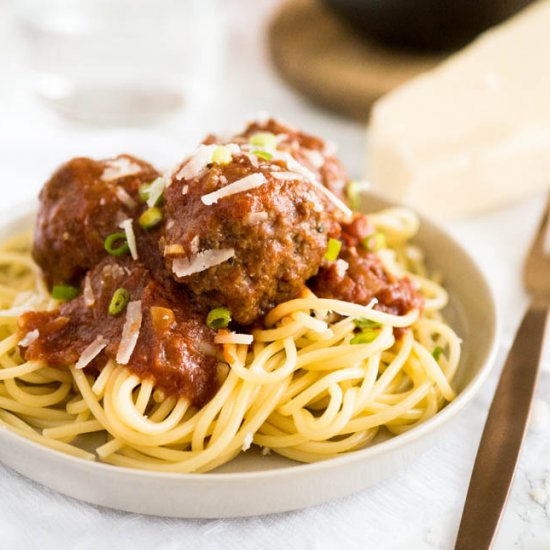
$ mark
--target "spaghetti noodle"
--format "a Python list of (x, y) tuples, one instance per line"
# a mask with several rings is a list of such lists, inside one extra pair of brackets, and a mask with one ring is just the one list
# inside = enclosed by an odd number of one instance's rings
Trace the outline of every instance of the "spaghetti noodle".
[[(0, 423), (19, 434), (58, 451), (89, 460), (96, 459), (119, 466), (169, 472), (204, 472), (214, 469), (254, 445), (296, 461), (313, 463), (367, 446), (383, 429), (397, 435), (425, 421), (456, 396), (451, 384), (460, 360), (460, 339), (440, 316), (447, 302), (447, 293), (437, 281), (428, 277), (421, 251), (409, 242), (419, 228), (416, 216), (407, 210), (394, 208), (368, 216), (378, 232), (384, 235), (388, 246), (377, 253), (388, 272), (400, 277), (408, 275), (424, 298), (424, 307), (399, 316), (376, 310), (374, 300), (367, 307), (339, 300), (318, 298), (307, 288), (300, 297), (277, 305), (264, 319), (261, 327), (253, 331), (253, 344), (223, 344), (223, 360), (218, 363), (219, 390), (205, 406), (197, 410), (183, 397), (166, 396), (148, 380), (143, 380), (110, 358), (95, 378), (73, 365), (51, 365), (38, 361), (23, 361), (19, 348), (18, 315), (29, 310), (51, 310), (57, 307), (30, 255), (31, 234), (21, 235), (0, 245)], [(369, 327), (364, 338), (357, 338), (358, 325)], [(96, 443), (90, 448), (89, 434)], [(33, 339), (31, 332), (22, 339)]]

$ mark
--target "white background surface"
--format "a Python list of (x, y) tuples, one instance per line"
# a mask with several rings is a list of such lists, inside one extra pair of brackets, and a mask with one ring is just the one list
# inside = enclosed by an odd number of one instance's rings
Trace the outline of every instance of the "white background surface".
[[(91, 506), (52, 492), (0, 466), (0, 549), (52, 548), (124, 548), (193, 549), (197, 548), (374, 549), (452, 549), (469, 477), (485, 415), (502, 361), (527, 300), (521, 289), (521, 263), (543, 206), (544, 197), (538, 196), (504, 210), (448, 226), (449, 230), (471, 251), (489, 277), (497, 295), (504, 331), (501, 354), (492, 376), (477, 399), (433, 449), (399, 475), (359, 494), (303, 511), (239, 520), (184, 520), (144, 517)], [(360, 176), (365, 128), (309, 106), (279, 80), (270, 65), (262, 38), (264, 26), (277, 1), (269, 0), (254, 2), (256, 12), (245, 11), (251, 4), (245, 0), (231, 0), (228, 75), (214, 110), (201, 117), (185, 113), (145, 128), (107, 130), (71, 124), (42, 107), (30, 94), (6, 3), (0, 2), (0, 213), (32, 197), (55, 166), (73, 155), (101, 156), (129, 152), (166, 167), (175, 162), (206, 132), (240, 128), (246, 118), (263, 109), (339, 144), (341, 157), (353, 176)], [(528, 434), (512, 493), (495, 548), (541, 550), (550, 548), (550, 423), (539, 422)], [(538, 391), (538, 399), (546, 400), (550, 389), (550, 374), (543, 372)]]

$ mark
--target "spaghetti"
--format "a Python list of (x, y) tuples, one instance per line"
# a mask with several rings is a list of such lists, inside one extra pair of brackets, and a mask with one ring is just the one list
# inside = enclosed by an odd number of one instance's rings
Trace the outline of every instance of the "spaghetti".
[[(319, 298), (306, 288), (300, 297), (277, 305), (263, 320), (261, 328), (254, 329), (252, 344), (223, 344), (223, 360), (218, 363), (219, 390), (205, 406), (197, 410), (183, 397), (166, 396), (148, 380), (142, 380), (110, 358), (95, 378), (73, 365), (51, 365), (22, 359), (18, 344), (25, 345), (18, 333), (18, 316), (25, 311), (53, 310), (57, 307), (30, 255), (31, 234), (21, 235), (0, 245), (0, 422), (14, 432), (59, 451), (90, 460), (96, 459), (119, 466), (169, 472), (206, 472), (224, 464), (254, 444), (265, 454), (273, 452), (299, 462), (315, 462), (365, 447), (383, 430), (398, 435), (427, 420), (456, 396), (451, 384), (460, 359), (460, 339), (440, 316), (447, 302), (447, 293), (437, 281), (428, 277), (421, 251), (409, 242), (419, 228), (416, 216), (407, 210), (394, 208), (368, 216), (378, 232), (384, 235), (388, 245), (377, 253), (387, 271), (399, 277), (408, 275), (424, 298), (424, 307), (400, 316), (376, 310), (374, 300), (367, 307), (339, 300)], [(359, 333), (366, 336), (358, 339), (358, 326), (370, 328)], [(33, 340), (32, 332), (22, 338)]]

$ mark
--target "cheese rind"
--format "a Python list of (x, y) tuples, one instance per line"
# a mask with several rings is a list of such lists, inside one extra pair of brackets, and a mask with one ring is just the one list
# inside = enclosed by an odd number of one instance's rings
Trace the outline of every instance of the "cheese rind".
[(432, 216), (448, 219), (478, 213), (512, 202), (549, 186), (550, 182), (550, 27), (550, 0), (544, 0), (523, 11), (520, 15), (486, 33), (465, 49), (434, 69), (400, 87), (377, 102), (372, 110), (367, 145), (367, 177), (382, 194), (410, 205)]

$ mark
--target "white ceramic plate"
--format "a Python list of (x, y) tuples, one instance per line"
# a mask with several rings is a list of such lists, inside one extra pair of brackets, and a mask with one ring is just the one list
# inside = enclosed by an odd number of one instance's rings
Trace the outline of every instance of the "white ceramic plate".
[[(448, 429), (451, 421), (474, 396), (487, 376), (495, 356), (497, 341), (497, 319), (493, 297), (485, 278), (465, 250), (433, 223), (421, 218), (421, 229), (415, 241), (424, 249), (430, 266), (441, 269), (445, 276), (445, 285), (450, 295), (450, 303), (445, 313), (447, 320), (464, 340), (461, 362), (453, 385), (460, 392), (455, 400), (427, 422), (403, 434), (341, 457), (313, 464), (301, 464), (273, 455), (265, 457), (252, 449), (214, 472), (203, 474), (185, 474), (146, 472), (81, 460), (47, 448), (15, 434), (6, 428), (0, 429), (0, 460), (20, 473), (46, 486), (73, 497), (96, 504), (138, 513), (189, 518), (213, 518), (247, 516), (287, 511), (313, 505), (361, 490), (393, 474), (434, 443), (440, 430)], [(0, 231), (0, 240), (29, 228), (36, 203), (22, 209), (17, 209), (23, 215), (10, 221), (4, 217), (4, 224)], [(376, 211), (391, 204), (369, 193), (363, 197), (365, 211)]]

